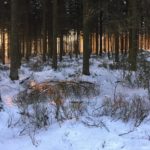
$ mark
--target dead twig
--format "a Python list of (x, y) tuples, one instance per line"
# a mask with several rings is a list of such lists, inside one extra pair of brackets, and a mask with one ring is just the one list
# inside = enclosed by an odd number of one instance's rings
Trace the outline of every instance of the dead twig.
[(131, 133), (135, 131), (135, 129), (134, 129), (132, 130), (131, 130), (127, 132), (119, 134), (119, 136), (123, 136)]

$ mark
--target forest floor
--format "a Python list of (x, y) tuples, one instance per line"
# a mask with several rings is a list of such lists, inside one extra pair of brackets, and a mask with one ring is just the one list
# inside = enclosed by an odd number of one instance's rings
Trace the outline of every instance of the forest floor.
[[(0, 150), (72, 150), (134, 150), (150, 150), (150, 102), (149, 89), (148, 85), (150, 84), (147, 68), (141, 69), (141, 64), (137, 67), (140, 69), (136, 72), (127, 71), (123, 66), (123, 63), (119, 66), (106, 58), (97, 58), (96, 56), (92, 56), (90, 60), (90, 76), (82, 75), (82, 58), (72, 58), (64, 57), (64, 61), (58, 64), (58, 70), (54, 71), (51, 67), (51, 63), (47, 62), (43, 64), (39, 57), (32, 58), (29, 63), (24, 62), (19, 71), (19, 81), (11, 81), (9, 78), (9, 65), (0, 65), (0, 91), (2, 101), (0, 106), (4, 108), (0, 112)], [(29, 99), (31, 104), (27, 103), (22, 106), (22, 100), (26, 100), (29, 93), (35, 89), (42, 93), (48, 87), (50, 93), (44, 93), (50, 96), (54, 92), (54, 87), (60, 98), (64, 98), (59, 104), (55, 101), (51, 100), (36, 102), (31, 102), (31, 96)], [(64, 89), (65, 88), (70, 87), (65, 91), (74, 93), (66, 97), (63, 95), (63, 91), (59, 86), (56, 88), (55, 84), (60, 82)], [(40, 114), (48, 117), (47, 118), (42, 126), (39, 118), (35, 118)], [(38, 113), (33, 112), (35, 103), (38, 108), (42, 105), (44, 113), (42, 108), (38, 109)], [(58, 105), (62, 106), (59, 111), (59, 118), (55, 118)], [(147, 54), (146, 62), (149, 65), (150, 58)], [(19, 95), (23, 91), (27, 91), (22, 97)], [(30, 121), (29, 113), (33, 117)], [(39, 97), (34, 97), (34, 99), (39, 99)], [(17, 101), (21, 100), (21, 104)], [(75, 88), (72, 91), (71, 88)]]

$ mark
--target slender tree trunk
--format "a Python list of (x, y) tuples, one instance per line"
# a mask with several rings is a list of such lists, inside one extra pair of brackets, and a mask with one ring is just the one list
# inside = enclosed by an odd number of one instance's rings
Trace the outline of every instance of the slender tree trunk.
[(24, 23), (26, 24), (25, 27), (26, 25), (25, 32), (26, 30), (25, 36), (26, 50), (26, 55), (25, 56), (27, 61), (28, 61), (31, 54), (31, 45), (30, 47), (31, 43), (31, 29), (29, 21), (29, 16), (27, 13), (25, 17), (26, 22)]
[(22, 39), (22, 53), (21, 54), (23, 58), (25, 55), (25, 37), (23, 32)]
[(90, 75), (89, 69), (89, 65), (90, 51), (90, 40), (89, 42), (90, 33), (89, 18), (90, 17), (89, 14), (89, 0), (83, 0), (83, 43), (84, 41), (83, 46), (83, 74), (86, 75)]
[(90, 54), (91, 54), (93, 50), (93, 45), (92, 38), (93, 40), (93, 35), (94, 34), (90, 33), (89, 37), (89, 41), (90, 49), (89, 47), (90, 52), (89, 50)]
[(34, 42), (34, 52), (37, 56), (38, 52), (38, 39), (37, 34), (36, 34)]
[(148, 31), (148, 51), (150, 48), (150, 33)]
[(136, 70), (137, 57), (138, 45), (138, 36), (137, 36), (138, 34), (137, 29), (138, 29), (137, 25), (138, 27), (137, 16), (138, 18), (137, 14), (136, 1), (137, 0), (133, 0), (129, 2), (129, 15), (132, 16), (132, 19), (130, 19), (130, 23), (129, 36), (129, 56), (128, 60), (129, 58), (130, 69), (132, 70)]
[(110, 60), (110, 34), (108, 32), (108, 57)]
[(52, 58), (52, 54), (53, 44), (52, 40), (53, 42), (52, 37), (52, 32), (48, 31), (48, 57), (51, 58)]
[(102, 43), (103, 29), (103, 23), (102, 19), (103, 15), (103, 11), (100, 11), (100, 56), (102, 56), (102, 47), (103, 43)]
[(5, 56), (6, 58), (5, 53), (5, 31), (3, 29), (2, 34), (2, 63), (5, 64)]
[(99, 36), (98, 32), (98, 28), (97, 26), (96, 35), (96, 55), (98, 55), (98, 50), (99, 46), (98, 48), (99, 43), (98, 45)]
[(117, 30), (115, 33), (115, 62), (119, 62), (119, 32)]
[(120, 42), (121, 46), (121, 53), (123, 56), (124, 50), (124, 33), (122, 33), (121, 36), (121, 44)]
[(51, 58), (52, 58), (53, 52), (52, 54), (53, 50), (53, 41), (52, 34), (53, 34), (52, 30), (52, 26), (49, 20), (48, 33), (48, 57)]
[(8, 28), (8, 59), (10, 59), (10, 39), (11, 41), (10, 37), (11, 39), (10, 34), (11, 34), (10, 31), (11, 33), (10, 28)]
[(53, 55), (52, 68), (55, 70), (57, 70), (57, 9), (58, 5), (57, 7), (58, 3), (57, 0), (53, 0)]
[(31, 49), (32, 45), (31, 47), (32, 43), (30, 35), (31, 36), (28, 32), (27, 36), (26, 45), (26, 58), (28, 62), (30, 55), (31, 57)]
[(145, 50), (147, 50), (147, 34), (146, 32), (145, 39)]
[(43, 32), (42, 30), (43, 42), (43, 60), (45, 63), (46, 59), (47, 45), (47, 35), (46, 22), (46, 0), (42, 0), (43, 8), (43, 28), (42, 26), (43, 30), (42, 28)]
[(104, 33), (104, 53), (106, 53), (106, 33)]
[(19, 62), (18, 59), (19, 61), (18, 55), (19, 57), (19, 42), (18, 27), (18, 6), (19, 8), (18, 4), (18, 0), (11, 0), (11, 56), (10, 71), (10, 76), (11, 80), (18, 80), (19, 76), (18, 75), (18, 65), (19, 67), (18, 62)]
[(42, 53), (42, 38), (40, 36), (39, 44), (40, 50), (41, 55)]
[(79, 41), (80, 39), (79, 35), (80, 37), (80, 32), (78, 28), (77, 30), (77, 38), (76, 43), (75, 52), (76, 58), (78, 58), (78, 54), (80, 54), (79, 46), (79, 42), (81, 41)]
[(48, 12), (48, 58), (52, 58), (53, 52), (53, 17), (52, 10), (53, 12), (53, 7), (52, 3), (49, 3), (49, 7), (48, 5), (49, 9), (47, 10)]
[(125, 36), (125, 55), (127, 55), (128, 45), (128, 33), (126, 31)]
[(60, 49), (59, 60), (62, 61), (63, 51), (64, 51), (63, 48), (63, 33), (61, 33), (60, 38)]

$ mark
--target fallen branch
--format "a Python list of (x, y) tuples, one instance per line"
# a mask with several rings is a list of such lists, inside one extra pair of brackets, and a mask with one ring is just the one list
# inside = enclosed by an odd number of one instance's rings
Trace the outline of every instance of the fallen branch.
[(83, 124), (89, 127), (96, 127), (105, 128), (106, 130), (106, 131), (110, 132), (110, 131), (106, 125), (105, 125), (103, 121), (99, 121), (97, 122), (91, 118), (88, 117), (88, 119), (91, 121), (86, 120), (88, 121), (82, 121)]
[(123, 136), (131, 133), (135, 131), (135, 129), (134, 129), (132, 130), (131, 130), (127, 132), (119, 134), (119, 136)]
[(26, 81), (30, 79), (30, 76), (20, 81), (19, 84), (22, 84)]

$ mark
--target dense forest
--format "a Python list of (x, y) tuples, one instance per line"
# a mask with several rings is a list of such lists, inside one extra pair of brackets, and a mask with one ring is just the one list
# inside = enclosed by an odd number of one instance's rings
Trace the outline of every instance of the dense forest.
[(18, 79), (18, 68), (20, 67), (22, 58), (29, 60), (30, 56), (41, 54), (44, 62), (45, 61), (52, 58), (52, 66), (56, 71), (57, 67), (57, 61), (63, 61), (63, 56), (66, 55), (78, 57), (79, 53), (83, 53), (83, 74), (88, 75), (90, 74), (89, 69), (89, 59), (91, 54), (95, 54), (101, 57), (105, 54), (107, 54), (109, 58), (113, 57), (116, 63), (117, 62), (121, 61), (122, 56), (127, 57), (128, 62), (131, 70), (136, 70), (137, 53), (142, 49), (150, 49), (150, 20), (149, 22), (150, 13), (149, 9), (150, 1), (148, 0), (82, 0), (23, 0), (25, 1), (17, 0), (0, 0), (0, 57), (3, 63), (11, 58), (10, 76), (12, 80)]
[(150, 150), (150, 0), (0, 0), (0, 150), (87, 150), (134, 150)]

